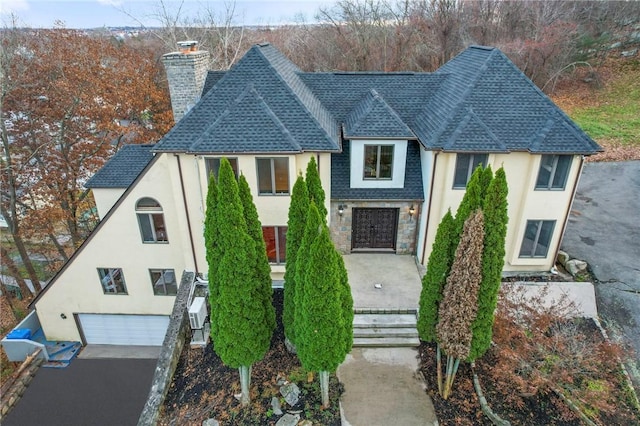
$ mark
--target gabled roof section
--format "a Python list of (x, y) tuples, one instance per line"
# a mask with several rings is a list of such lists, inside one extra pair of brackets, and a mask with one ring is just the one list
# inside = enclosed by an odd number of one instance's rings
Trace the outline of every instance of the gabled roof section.
[(551, 152), (581, 154), (592, 154), (602, 149), (581, 130), (498, 49), (478, 46), (472, 46), (439, 69), (435, 74), (445, 74), (449, 76), (436, 94), (420, 113), (413, 129), (428, 149), (450, 149), (451, 142), (461, 138), (455, 135), (470, 109), (475, 112), (475, 121), (483, 124), (490, 133), (509, 151), (520, 151), (541, 152), (532, 143), (540, 141), (543, 133), (548, 130), (549, 119), (557, 122), (549, 133), (546, 148)]
[(85, 188), (128, 188), (151, 161), (155, 155), (151, 151), (154, 146), (153, 144), (147, 144), (143, 145), (124, 145), (120, 149), (112, 158), (85, 183)]
[[(329, 112), (298, 77), (299, 69), (274, 48), (267, 44), (253, 46), (234, 67), (227, 71), (201, 99), (154, 148), (154, 152), (185, 152), (201, 154), (229, 152), (230, 147), (234, 147), (233, 151), (249, 152), (248, 150), (234, 145), (238, 142), (238, 137), (229, 132), (216, 138), (215, 143), (198, 144), (203, 133), (231, 109), (250, 83), (260, 96), (270, 115), (275, 115), (300, 151), (336, 151), (340, 150), (338, 125)], [(270, 140), (262, 140), (263, 130), (259, 123), (245, 122), (240, 116), (228, 115), (226, 123), (235, 129), (246, 128), (243, 132), (254, 140), (246, 141), (260, 152), (275, 152), (269, 145)]]
[(415, 135), (401, 119), (398, 114), (394, 111), (378, 93), (375, 89), (371, 89), (346, 118), (344, 129), (344, 137), (348, 139), (368, 137), (383, 138), (408, 138), (415, 139)]
[(229, 153), (236, 152), (300, 152), (301, 148), (255, 88), (253, 83), (249, 83), (239, 97), (228, 106), (226, 110), (222, 112), (216, 121), (212, 123), (190, 147), (190, 151), (201, 152), (211, 152), (217, 150), (222, 150)]
[(493, 133), (485, 123), (469, 108), (466, 108), (466, 114), (454, 131), (450, 135), (449, 139), (443, 142), (443, 150), (457, 152), (507, 152), (506, 145), (498, 138)]

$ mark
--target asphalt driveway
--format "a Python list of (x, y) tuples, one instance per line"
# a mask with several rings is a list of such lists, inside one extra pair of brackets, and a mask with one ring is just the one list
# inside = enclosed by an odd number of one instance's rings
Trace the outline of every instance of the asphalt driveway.
[(151, 382), (157, 361), (156, 359), (75, 359), (68, 367), (60, 369), (54, 368), (40, 368), (24, 395), (2, 422), (2, 426), (29, 425), (67, 426), (82, 425), (94, 425), (115, 426), (136, 425), (149, 393)]
[(607, 329), (615, 336), (621, 336), (635, 349), (634, 362), (627, 363), (636, 388), (640, 389), (640, 160), (627, 162), (591, 163), (585, 165), (561, 248), (573, 257), (587, 261), (598, 281), (594, 283), (599, 314)]

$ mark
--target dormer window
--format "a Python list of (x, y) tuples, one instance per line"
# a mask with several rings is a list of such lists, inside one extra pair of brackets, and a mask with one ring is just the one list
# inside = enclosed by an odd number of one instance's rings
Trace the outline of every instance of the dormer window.
[(365, 145), (364, 160), (364, 179), (392, 179), (394, 145)]
[(161, 206), (156, 200), (146, 197), (139, 200), (136, 205), (136, 212), (143, 243), (163, 243), (168, 242), (164, 219), (163, 211)]

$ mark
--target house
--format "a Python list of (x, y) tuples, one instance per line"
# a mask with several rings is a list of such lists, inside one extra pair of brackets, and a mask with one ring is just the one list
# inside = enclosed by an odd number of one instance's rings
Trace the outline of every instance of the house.
[(287, 216), (292, 185), (312, 156), (316, 158), (325, 192), (332, 238), (341, 252), (378, 251), (415, 256), (422, 265), (427, 262), (437, 227), (448, 208), (456, 209), (472, 171), (479, 164), (505, 168), (509, 186), (509, 220), (504, 271), (547, 271), (553, 266), (585, 157), (601, 149), (536, 87), (497, 48), (471, 46), (434, 73), (331, 72), (327, 73), (302, 72), (270, 44), (254, 45), (231, 70), (207, 72), (207, 52), (197, 51), (195, 43), (188, 43), (183, 51), (164, 55), (176, 124), (156, 145), (125, 146), (86, 185), (93, 190), (101, 222), (33, 304), (48, 339), (110, 344), (161, 344), (182, 270), (207, 273), (203, 229), (208, 173), (217, 174), (221, 157), (228, 157), (236, 173), (247, 176), (262, 223), (273, 279), (281, 281), (284, 271)]

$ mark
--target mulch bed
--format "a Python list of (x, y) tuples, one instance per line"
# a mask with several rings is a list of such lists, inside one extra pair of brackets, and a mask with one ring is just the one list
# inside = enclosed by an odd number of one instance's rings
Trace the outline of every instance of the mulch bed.
[[(182, 353), (161, 414), (160, 425), (201, 425), (203, 421), (209, 418), (215, 418), (223, 425), (275, 425), (281, 416), (275, 415), (271, 409), (271, 401), (274, 396), (281, 398), (282, 411), (299, 413), (302, 419), (309, 419), (315, 424), (340, 426), (339, 398), (344, 389), (333, 374), (330, 379), (330, 391), (331, 405), (329, 409), (322, 410), (318, 377), (314, 375), (312, 383), (307, 381), (307, 372), (303, 370), (297, 356), (288, 352), (285, 346), (282, 322), (283, 290), (274, 290), (274, 305), (276, 309), (277, 326), (272, 339), (271, 347), (264, 359), (253, 365), (251, 379), (251, 405), (244, 409), (233, 395), (241, 393), (238, 370), (226, 367), (215, 353), (211, 344), (204, 347), (191, 349), (187, 344)], [(283, 378), (298, 385), (301, 391), (300, 401), (293, 407), (288, 407), (280, 395), (278, 381)]]

